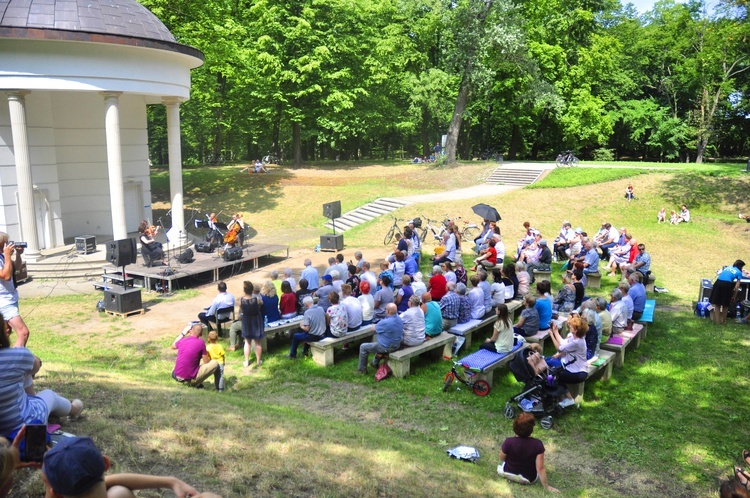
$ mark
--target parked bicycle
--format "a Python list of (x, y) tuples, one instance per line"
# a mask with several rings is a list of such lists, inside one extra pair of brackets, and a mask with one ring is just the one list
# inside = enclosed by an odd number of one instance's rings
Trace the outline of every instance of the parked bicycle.
[[(453, 382), (457, 381), (462, 383), (471, 389), (477, 395), (483, 397), (488, 395), (490, 391), (490, 386), (485, 380), (472, 380), (476, 375), (481, 372), (480, 370), (469, 366), (460, 362), (453, 361), (453, 359), (446, 356), (445, 359), (449, 359), (453, 362), (453, 366), (450, 372), (447, 373), (444, 380), (443, 392), (447, 392)], [(460, 375), (457, 369), (457, 365), (463, 367), (467, 377), (465, 378)]]
[(428, 233), (430, 233), (434, 239), (438, 241), (442, 241), (442, 232), (446, 229), (443, 227), (438, 227), (437, 224), (440, 223), (436, 220), (431, 220), (426, 217), (422, 215), (423, 222), (424, 222), (420, 232), (420, 239), (423, 243), (425, 241)]
[(571, 150), (568, 150), (562, 153), (557, 156), (556, 163), (556, 167), (574, 167), (578, 165), (579, 159), (575, 156)]
[[(438, 235), (441, 237), (447, 229), (452, 220), (457, 229), (458, 229), (461, 239), (468, 242), (471, 242), (479, 236), (480, 230), (478, 226), (462, 219), (461, 217), (450, 218), (450, 217), (447, 213), (443, 222), (443, 227)], [(462, 228), (458, 227), (457, 222), (462, 221), (466, 225)]]
[(384, 238), (384, 245), (388, 245), (392, 242), (394, 238), (396, 233), (403, 235), (400, 227), (398, 223), (406, 220), (395, 218), (397, 217), (392, 217), (394, 221), (392, 226), (388, 230)]

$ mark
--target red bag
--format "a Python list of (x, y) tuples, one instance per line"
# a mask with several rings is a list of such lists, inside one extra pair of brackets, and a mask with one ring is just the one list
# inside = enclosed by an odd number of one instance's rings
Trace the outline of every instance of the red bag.
[(381, 381), (386, 378), (392, 374), (392, 370), (390, 368), (386, 363), (381, 363), (378, 368), (375, 375), (375, 381)]

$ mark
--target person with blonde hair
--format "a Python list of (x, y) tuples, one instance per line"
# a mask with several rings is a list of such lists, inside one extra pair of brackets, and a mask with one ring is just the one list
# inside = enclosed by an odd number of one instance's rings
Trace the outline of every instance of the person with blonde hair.
[(267, 318), (268, 322), (278, 321), (280, 318), (279, 301), (274, 282), (270, 281), (266, 281), (262, 286), (260, 292), (263, 304), (264, 314)]

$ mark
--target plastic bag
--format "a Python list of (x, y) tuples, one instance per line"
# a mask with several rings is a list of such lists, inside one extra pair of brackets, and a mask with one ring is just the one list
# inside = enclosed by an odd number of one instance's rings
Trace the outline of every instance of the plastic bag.
[(447, 449), (447, 453), (450, 457), (474, 463), (481, 457), (477, 449), (472, 447), (466, 446), (459, 446), (448, 450)]
[(390, 368), (387, 364), (388, 363), (383, 363), (381, 364), (380, 364), (376, 372), (375, 376), (375, 380), (379, 382), (391, 375), (392, 372)]

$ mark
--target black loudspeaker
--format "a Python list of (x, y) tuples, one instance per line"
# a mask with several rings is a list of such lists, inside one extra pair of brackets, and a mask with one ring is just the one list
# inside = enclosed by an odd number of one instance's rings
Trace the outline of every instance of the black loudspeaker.
[(178, 262), (182, 264), (186, 264), (191, 263), (194, 259), (194, 254), (192, 250), (188, 248), (178, 257)]
[(104, 291), (104, 302), (105, 310), (107, 311), (125, 314), (142, 309), (141, 289), (123, 288), (112, 288)]
[(320, 245), (322, 250), (341, 251), (344, 247), (344, 243), (343, 234), (329, 234), (320, 236)]
[(205, 253), (211, 253), (214, 251), (215, 247), (212, 243), (206, 242), (195, 242), (194, 247), (196, 252)]
[(243, 254), (242, 248), (238, 247), (232, 247), (227, 249), (226, 249), (223, 255), (223, 259), (226, 261), (233, 261), (238, 260), (242, 258)]
[(335, 218), (339, 218), (341, 215), (341, 205), (340, 201), (334, 201), (336, 202), (327, 203), (323, 205), (323, 213), (324, 217), (331, 219)]
[(106, 260), (116, 267), (120, 267), (132, 264), (135, 264), (137, 255), (137, 244), (135, 238), (131, 238), (127, 239), (123, 239), (107, 242), (106, 249)]

